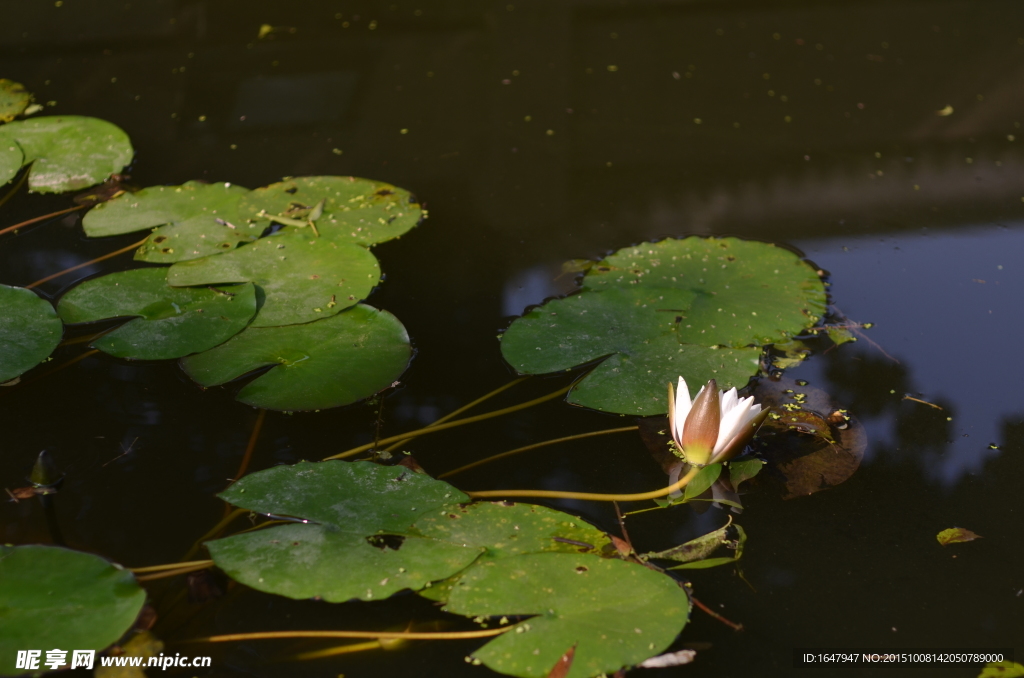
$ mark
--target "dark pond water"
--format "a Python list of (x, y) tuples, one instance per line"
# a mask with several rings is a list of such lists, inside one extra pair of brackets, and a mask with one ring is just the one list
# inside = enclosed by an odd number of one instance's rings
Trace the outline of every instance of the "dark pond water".
[[(259, 187), (289, 175), (350, 174), (384, 180), (415, 191), (431, 217), (410, 235), (376, 249), (388, 279), (370, 300), (403, 320), (419, 352), (401, 387), (384, 401), (382, 430), (389, 435), (420, 426), (511, 379), (495, 337), (526, 306), (569, 289), (559, 264), (665, 235), (728, 234), (790, 244), (831, 273), (833, 302), (848, 318), (875, 323), (869, 338), (815, 357), (789, 374), (829, 392), (865, 424), (869, 443), (862, 467), (846, 484), (790, 502), (766, 491), (749, 494), (740, 521), (750, 535), (740, 578), (731, 566), (693, 573), (696, 596), (747, 630), (738, 634), (697, 610), (679, 642), (702, 648), (694, 665), (661, 673), (700, 676), (789, 676), (792, 647), (1010, 647), (1024, 651), (1024, 545), (1019, 480), (1024, 469), (1021, 337), (1024, 254), (1024, 6), (1014, 2), (722, 2), (514, 0), (495, 2), (64, 1), (3, 3), (0, 75), (22, 82), (57, 113), (98, 116), (125, 128), (138, 151), (131, 178), (140, 187), (202, 178)], [(21, 487), (38, 450), (50, 448), (67, 477), (55, 507), (67, 543), (133, 567), (173, 561), (223, 514), (215, 495), (236, 471), (257, 413), (220, 388), (203, 393), (172, 364), (130, 364), (100, 354), (0, 394), (0, 484)], [(162, 615), (155, 632), (170, 643), (212, 633), (300, 628), (380, 628), (442, 616), (410, 595), (386, 602), (333, 605), (293, 601), (238, 589), (207, 607), (181, 603), (179, 582), (151, 589)], [(457, 478), (464, 489), (512, 487), (628, 492), (656, 488), (665, 478), (637, 437), (620, 435), (540, 450)], [(212, 675), (331, 676), (488, 675), (462, 659), (476, 644), (424, 645), (297, 664), (278, 660), (313, 645), (254, 643), (211, 648), (172, 643), (170, 651), (215, 655)], [(409, 448), (432, 473), (531, 442), (628, 423), (619, 418), (555, 403), (419, 440)], [(373, 438), (377, 408), (359, 405), (319, 414), (268, 415), (252, 470), (333, 454)], [(132, 242), (134, 237), (86, 243), (74, 215), (2, 239), (0, 282), (20, 286)], [(695, 516), (683, 507), (631, 518), (631, 537), (646, 550), (668, 547), (722, 523), (721, 512)], [(52, 542), (37, 502), (0, 503), (0, 538), (9, 543)], [(68, 198), (20, 195), (2, 208), (0, 227), (67, 206)], [(511, 404), (557, 389), (560, 380), (534, 379), (494, 401)], [(79, 277), (130, 266), (122, 257), (43, 285), (54, 297)], [(611, 508), (582, 503), (557, 504), (613, 531)], [(985, 539), (942, 548), (934, 535), (953, 525), (969, 528)], [(949, 668), (923, 671), (880, 670), (862, 675), (976, 675), (975, 669)], [(70, 361), (87, 349), (80, 343), (58, 349), (53, 365)], [(294, 28), (257, 41), (260, 24)]]

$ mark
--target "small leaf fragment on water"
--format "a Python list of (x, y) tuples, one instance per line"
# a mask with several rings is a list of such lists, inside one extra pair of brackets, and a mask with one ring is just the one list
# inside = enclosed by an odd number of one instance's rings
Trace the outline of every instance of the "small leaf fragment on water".
[(943, 546), (954, 543), (969, 542), (983, 537), (969, 530), (962, 528), (954, 527), (939, 532), (936, 537), (939, 543)]

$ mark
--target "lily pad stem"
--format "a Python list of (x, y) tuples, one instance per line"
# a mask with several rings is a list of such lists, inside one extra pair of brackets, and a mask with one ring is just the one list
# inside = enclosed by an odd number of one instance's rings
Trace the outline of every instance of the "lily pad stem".
[(99, 257), (68, 268), (34, 282), (26, 286), (28, 288), (34, 288), (44, 283), (74, 271), (119, 255), (137, 248), (144, 244), (148, 239), (148, 235), (147, 238), (126, 247)]
[(212, 561), (199, 561), (198, 563), (173, 569), (156, 572), (152, 574), (144, 574), (136, 577), (137, 581), (142, 582), (165, 578), (168, 578), (201, 570), (206, 569), (212, 566)]
[(218, 635), (196, 639), (189, 642), (224, 642), (256, 640), (302, 638), (358, 638), (381, 639), (438, 640), (456, 640), (489, 637), (500, 635), (516, 628), (515, 624), (501, 628), (458, 632), (389, 632), (367, 631), (295, 631), (261, 632)]
[[(440, 418), (424, 427), (429, 428), (443, 423), (476, 406), (497, 395), (511, 387), (526, 380), (528, 377), (521, 377), (505, 384), (494, 390)], [(407, 442), (413, 439), (413, 437), (406, 437), (384, 448), (385, 451), (392, 451)]]
[(438, 475), (436, 479), (442, 479), (497, 460), (506, 457), (523, 452), (559, 443), (614, 433), (633, 431), (638, 430), (638, 425), (625, 427), (587, 432), (544, 441), (517, 448), (482, 459)]
[(568, 499), (574, 499), (594, 501), (644, 501), (664, 497), (683, 488), (698, 474), (701, 469), (694, 466), (677, 482), (662, 489), (644, 493), (628, 494), (611, 494), (534, 490), (500, 490), (469, 492), (464, 493), (474, 498), (538, 497), (543, 498)]
[(78, 205), (73, 207), (51, 213), (27, 220), (0, 230), (0, 236), (9, 232), (17, 230), (41, 221), (79, 210), (83, 209), (88, 205)]
[(353, 456), (382, 444), (388, 444), (405, 439), (452, 428), (466, 424), (473, 423), (524, 409), (562, 396), (572, 388), (573, 383), (555, 392), (527, 402), (478, 415), (441, 424), (432, 425), (413, 431), (386, 438), (359, 446), (338, 454), (327, 457), (323, 461), (347, 458)]

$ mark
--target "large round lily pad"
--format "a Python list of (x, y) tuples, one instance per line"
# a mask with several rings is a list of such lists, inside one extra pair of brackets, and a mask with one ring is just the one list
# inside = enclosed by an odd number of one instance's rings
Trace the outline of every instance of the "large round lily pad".
[(0, 78), (0, 123), (10, 122), (16, 117), (24, 112), (33, 99), (32, 94), (26, 90), (22, 84), (11, 80)]
[(244, 329), (256, 312), (255, 287), (251, 284), (214, 288), (174, 288), (166, 284), (166, 268), (144, 268), (115, 273), (92, 279), (75, 287), (62, 297), (58, 305), (58, 312), (66, 323), (84, 323), (113, 318), (138, 316), (133, 320), (93, 341), (93, 346), (111, 355), (124, 358), (152, 360), (177, 358), (209, 349), (222, 343)]
[(757, 371), (757, 361), (762, 345), (784, 340), (816, 322), (825, 311), (825, 289), (815, 270), (794, 253), (770, 244), (737, 239), (692, 237), (644, 244), (621, 250), (589, 268), (578, 294), (547, 302), (514, 321), (502, 337), (502, 354), (520, 373), (539, 374), (570, 369), (595, 361), (603, 361), (569, 394), (569, 402), (597, 409), (628, 414), (651, 415), (666, 413), (666, 385), (683, 375), (694, 388), (715, 377), (720, 387), (741, 386)]
[(23, 288), (0, 285), (0, 382), (9, 380), (27, 371), (48, 357), (61, 340), (63, 333), (63, 326), (51, 304), (30, 290)]
[(31, 191), (43, 193), (56, 193), (82, 189), (101, 183), (111, 175), (119, 172), (131, 162), (134, 152), (127, 134), (112, 123), (96, 118), (77, 116), (48, 116), (12, 122), (0, 127), (0, 148), (9, 147), (11, 142), (17, 142), (24, 153), (23, 163), (32, 163), (28, 181)]
[(513, 631), (497, 637), (472, 655), (494, 670), (523, 678), (544, 678), (566, 652), (575, 647), (574, 659), (568, 677), (583, 678), (612, 673), (625, 666), (635, 665), (670, 646), (689, 618), (689, 597), (673, 579), (635, 563), (580, 554), (540, 553), (499, 559), (466, 571), (455, 584), (445, 609), (468, 616), (534, 615)]
[(266, 327), (306, 323), (335, 314), (365, 298), (379, 281), (381, 273), (377, 259), (366, 248), (353, 244), (317, 238), (311, 232), (280, 235), (264, 238), (227, 253), (176, 263), (168, 271), (168, 283), (174, 286), (185, 286), (251, 282), (258, 286), (262, 304), (252, 327)]
[[(322, 238), (370, 245), (398, 237), (417, 225), (425, 214), (408, 191), (386, 183), (353, 177), (333, 176), (313, 176), (294, 178), (253, 190), (241, 202), (240, 209), (251, 218), (263, 214), (261, 223), (268, 224), (277, 216), (285, 219), (276, 223), (288, 224), (292, 220), (303, 221), (315, 216), (314, 223)], [(284, 229), (290, 231), (304, 228), (291, 225)], [(322, 201), (324, 206), (317, 211), (317, 204)]]
[(378, 541), (377, 534), (405, 535), (410, 525), (421, 516), (454, 507), (469, 498), (450, 485), (400, 466), (387, 467), (367, 462), (333, 461), (280, 466), (247, 476), (219, 496), (234, 505), (261, 513), (298, 518), (309, 522), (284, 525), (206, 543), (215, 562), (234, 579), (259, 590), (299, 599), (317, 597), (334, 603), (354, 598), (379, 599), (406, 588), (416, 589), (461, 570), (479, 556), (480, 549), (410, 535)]
[(270, 364), (274, 367), (245, 386), (237, 396), (240, 401), (261, 408), (290, 411), (323, 409), (349, 404), (370, 396), (392, 384), (407, 368), (412, 352), (407, 332), (401, 323), (390, 313), (361, 304), (343, 313), (307, 324), (265, 328), (251, 327), (214, 349), (184, 359), (180, 362), (188, 375), (205, 387), (221, 384)]
[(0, 675), (19, 675), (25, 671), (16, 667), (17, 651), (33, 649), (43, 650), (42, 661), (46, 659), (45, 651), (57, 648), (68, 651), (67, 659), (70, 663), (72, 650), (102, 650), (115, 642), (132, 626), (147, 596), (129, 572), (95, 555), (57, 547), (33, 545), (29, 546), (0, 546)]

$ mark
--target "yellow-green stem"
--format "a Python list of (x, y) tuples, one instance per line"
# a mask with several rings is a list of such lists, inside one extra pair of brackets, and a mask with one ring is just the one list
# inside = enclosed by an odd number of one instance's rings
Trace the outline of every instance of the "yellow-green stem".
[(436, 477), (442, 479), (497, 460), (523, 452), (559, 443), (614, 433), (625, 432), (637, 430), (639, 426), (628, 426), (619, 428), (595, 431), (548, 440), (517, 448), (482, 459), (441, 474)]
[[(441, 424), (452, 419), (462, 413), (469, 410), (478, 405), (512, 387), (513, 386), (526, 380), (526, 376), (507, 383), (500, 387), (440, 418), (425, 427), (430, 428)], [(410, 436), (396, 442), (383, 449), (386, 451), (392, 451), (414, 438)]]
[(338, 454), (327, 457), (323, 461), (347, 458), (383, 444), (389, 444), (404, 439), (440, 431), (515, 412), (553, 399), (562, 396), (571, 389), (572, 384), (555, 392), (521, 404), (450, 422), (426, 427), (413, 431), (382, 439), (378, 441), (359, 446)]
[(173, 577), (183, 574), (187, 574), (193, 572), (206, 569), (212, 565), (214, 561), (210, 561), (206, 564), (199, 564), (158, 572), (136, 576), (136, 580), (141, 582)]
[(683, 488), (696, 476), (700, 469), (696, 467), (691, 467), (690, 471), (677, 482), (663, 489), (644, 493), (630, 494), (611, 494), (534, 490), (499, 490), (472, 492), (465, 493), (474, 498), (494, 498), (527, 497), (563, 499), (574, 499), (594, 501), (642, 501), (660, 498), (666, 496)]
[(510, 630), (516, 626), (508, 626), (502, 628), (460, 632), (386, 632), (364, 631), (296, 631), (262, 632), (216, 635), (204, 638), (199, 638), (189, 642), (226, 642), (277, 639), (310, 638), (348, 638), (381, 639), (438, 640), (454, 640), (490, 637), (500, 635)]
[(121, 249), (71, 267), (36, 281), (26, 286), (26, 288), (34, 288), (44, 283), (74, 271), (119, 255), (139, 247), (149, 239), (147, 238)]

